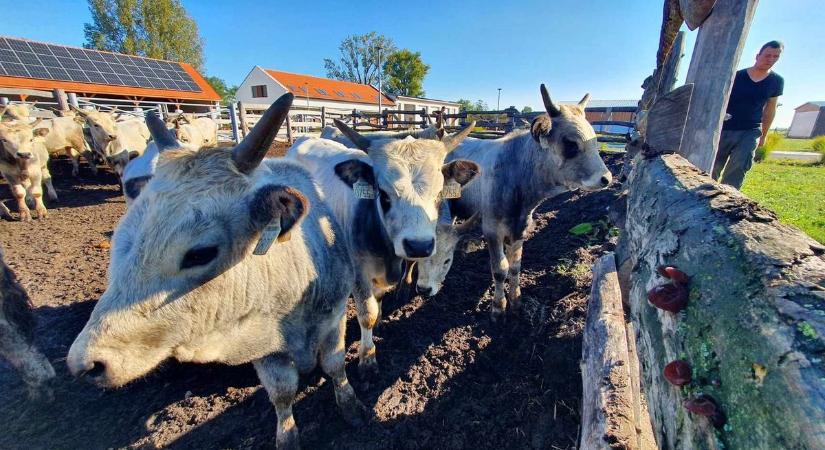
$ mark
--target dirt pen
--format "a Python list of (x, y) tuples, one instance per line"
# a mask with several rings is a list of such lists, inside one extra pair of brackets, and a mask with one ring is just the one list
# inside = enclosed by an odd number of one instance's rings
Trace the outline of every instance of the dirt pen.
[[(385, 301), (385, 317), (377, 329), (381, 376), (370, 384), (359, 381), (356, 368), (358, 325), (351, 310), (347, 336), (349, 350), (347, 367), (360, 399), (374, 412), (375, 421), (362, 431), (346, 426), (334, 405), (332, 388), (319, 374), (305, 377), (294, 408), (305, 448), (576, 448), (582, 387), (579, 366), (582, 331), (591, 278), (589, 267), (598, 255), (613, 248), (605, 225), (582, 237), (569, 235), (568, 229), (582, 222), (599, 223), (617, 192), (609, 190), (590, 194), (568, 193), (544, 204), (535, 216), (537, 227), (526, 243), (522, 284), (526, 313), (502, 327), (488, 323), (492, 287), (486, 250), (480, 242), (470, 242), (465, 255), (459, 252), (445, 286), (436, 297)], [(27, 399), (25, 386), (7, 365), (0, 365), (0, 403), (4, 414), (0, 448), (95, 449), (167, 446), (174, 448), (273, 448), (276, 414), (250, 365), (235, 367), (170, 363), (124, 388), (106, 392), (70, 376), (64, 361), (70, 344), (86, 322), (94, 304), (105, 289), (109, 236), (126, 209), (116, 178), (104, 170), (99, 177), (71, 178), (68, 160), (53, 160), (55, 182), (61, 202), (50, 206), (50, 218), (29, 223), (3, 222), (0, 226), (0, 243), (6, 250), (7, 260), (32, 298), (39, 323), (36, 342), (56, 368), (55, 401), (41, 404)], [(620, 156), (611, 156), (611, 169), (617, 174)], [(10, 198), (7, 185), (0, 185), (0, 198)]]

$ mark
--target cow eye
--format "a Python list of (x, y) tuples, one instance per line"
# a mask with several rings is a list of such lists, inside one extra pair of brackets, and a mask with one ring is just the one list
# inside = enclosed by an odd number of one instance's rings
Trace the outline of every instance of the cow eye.
[(383, 212), (385, 213), (390, 209), (391, 205), (391, 203), (388, 194), (383, 190), (379, 190), (379, 199), (381, 206)]
[(576, 142), (566, 138), (562, 140), (563, 150), (563, 157), (566, 159), (570, 159), (575, 157), (579, 152), (578, 146)]
[(444, 263), (445, 266), (449, 264), (451, 261), (452, 260), (448, 258)]
[(180, 269), (184, 269), (201, 266), (205, 265), (214, 260), (218, 253), (218, 249), (217, 246), (211, 246), (209, 247), (205, 247), (193, 248), (186, 252), (180, 265)]

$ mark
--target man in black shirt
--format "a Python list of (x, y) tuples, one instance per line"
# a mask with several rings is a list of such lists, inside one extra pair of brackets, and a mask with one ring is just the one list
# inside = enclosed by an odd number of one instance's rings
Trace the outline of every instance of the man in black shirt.
[(756, 57), (756, 62), (752, 67), (740, 70), (736, 73), (728, 103), (727, 112), (731, 117), (724, 122), (712, 175), (715, 180), (719, 180), (722, 174), (721, 182), (740, 189), (746, 172), (751, 168), (756, 147), (763, 145), (775, 115), (778, 97), (783, 94), (784, 82), (783, 78), (770, 70), (779, 58), (784, 46), (779, 41), (772, 41), (763, 45)]

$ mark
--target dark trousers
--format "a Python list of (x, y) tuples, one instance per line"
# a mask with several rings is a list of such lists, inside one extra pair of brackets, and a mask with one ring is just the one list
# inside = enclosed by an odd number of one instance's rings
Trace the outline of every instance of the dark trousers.
[(761, 130), (726, 130), (722, 129), (719, 145), (712, 171), (713, 179), (740, 189), (747, 171), (752, 167), (754, 155), (761, 134)]

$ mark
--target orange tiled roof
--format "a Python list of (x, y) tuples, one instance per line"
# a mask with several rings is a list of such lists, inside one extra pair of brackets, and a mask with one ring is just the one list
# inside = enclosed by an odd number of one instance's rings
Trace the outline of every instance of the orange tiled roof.
[[(180, 66), (200, 88), (200, 92), (174, 90), (103, 84), (35, 78), (12, 76), (0, 76), (0, 87), (42, 90), (63, 89), (64, 91), (85, 94), (120, 95), (139, 98), (153, 98), (173, 100), (189, 100), (218, 101), (222, 98), (197, 71), (188, 63), (168, 61)], [(121, 55), (117, 53), (95, 50), (95, 52)], [(79, 48), (58, 44), (47, 44), (70, 48)], [(8, 38), (29, 42), (38, 42), (17, 38)], [(140, 57), (144, 59), (154, 59)]]
[[(272, 77), (286, 88), (298, 98), (309, 98), (334, 101), (344, 101), (352, 103), (378, 104), (378, 90), (371, 86), (357, 83), (278, 71), (268, 69), (264, 69), (266, 73)], [(385, 94), (382, 99), (382, 106), (392, 107), (396, 104)]]

